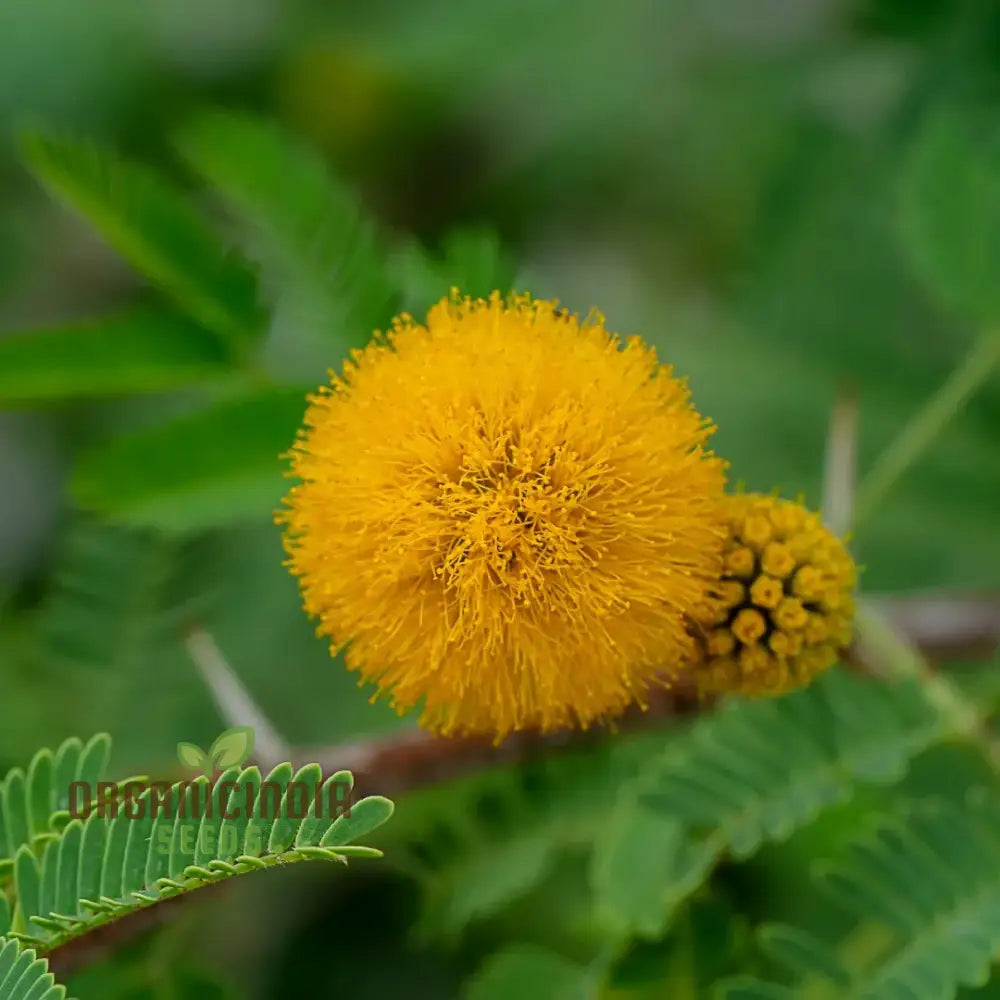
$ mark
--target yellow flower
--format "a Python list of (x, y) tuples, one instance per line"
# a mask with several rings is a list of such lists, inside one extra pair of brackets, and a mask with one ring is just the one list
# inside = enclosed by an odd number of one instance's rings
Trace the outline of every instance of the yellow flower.
[(818, 516), (794, 503), (774, 497), (749, 494), (732, 496), (727, 503), (729, 537), (724, 558), (724, 576), (713, 601), (702, 606), (694, 616), (701, 652), (694, 674), (702, 691), (716, 693), (732, 692), (753, 695), (777, 695), (805, 685), (819, 673), (831, 666), (851, 639), (856, 568), (844, 545), (823, 526)]
[(622, 343), (595, 313), (584, 320), (528, 295), (472, 300), (454, 294), (431, 307), (423, 324), (404, 314), (345, 365), (343, 374), (313, 396), (291, 458), (295, 484), (281, 513), (291, 571), (299, 577), (305, 607), (335, 651), (346, 646), (346, 664), (389, 695), (400, 713), (423, 700), (422, 725), (442, 733), (506, 734), (517, 729), (583, 726), (618, 715), (647, 691), (665, 666), (675, 665), (694, 651), (685, 618), (722, 572), (724, 463), (705, 448), (713, 429), (692, 407), (687, 389), (637, 336)]

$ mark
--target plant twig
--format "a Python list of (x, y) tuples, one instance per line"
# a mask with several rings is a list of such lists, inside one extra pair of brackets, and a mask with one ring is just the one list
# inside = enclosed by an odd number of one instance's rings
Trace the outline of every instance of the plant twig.
[(855, 511), (855, 523), (868, 516), (895, 484), (898, 479), (930, 444), (946, 424), (961, 408), (989, 376), (1000, 359), (1000, 334), (991, 329), (980, 337), (970, 352), (884, 451), (860, 486)]
[[(516, 733), (498, 746), (489, 738), (442, 738), (411, 728), (386, 735), (353, 739), (342, 744), (293, 748), (279, 736), (261, 708), (257, 706), (208, 634), (199, 628), (188, 635), (187, 646), (207, 683), (226, 725), (254, 725), (257, 731), (254, 759), (265, 768), (286, 760), (301, 764), (317, 761), (330, 771), (349, 769), (366, 793), (399, 794), (413, 788), (452, 779), (458, 775), (552, 751), (565, 746), (575, 747), (604, 738), (607, 730), (596, 729), (588, 733)], [(1000, 592), (965, 593), (929, 592), (905, 595), (873, 595), (863, 598), (864, 606), (923, 656), (974, 659), (990, 655), (1000, 644)], [(633, 710), (616, 723), (619, 730), (629, 730), (695, 714), (708, 707), (690, 684), (656, 692), (647, 711)], [(883, 651), (867, 647), (862, 635), (849, 652), (848, 661), (856, 668), (877, 676), (882, 672)]]
[[(325, 770), (350, 769), (355, 773), (358, 786), (368, 793), (395, 795), (417, 788), (446, 781), (473, 771), (518, 761), (562, 748), (576, 748), (607, 737), (607, 730), (547, 735), (527, 732), (513, 735), (497, 747), (489, 738), (442, 738), (416, 729), (375, 737), (354, 739), (338, 745), (296, 748), (293, 763), (320, 762)], [(885, 676), (886, 644), (873, 648), (872, 637), (888, 628), (896, 643), (900, 642), (921, 661), (921, 678), (938, 685), (938, 676), (926, 666), (926, 658), (981, 659), (994, 655), (1000, 645), (1000, 592), (969, 593), (931, 592), (912, 595), (875, 595), (862, 599), (863, 614), (882, 623), (882, 631), (861, 630), (845, 659), (850, 667), (875, 677)], [(645, 712), (634, 709), (617, 722), (617, 730), (626, 731), (663, 724), (666, 720), (688, 718), (712, 706), (698, 696), (693, 685), (682, 685), (658, 692)]]
[[(113, 955), (122, 945), (171, 922), (180, 915), (182, 904), (190, 894), (162, 900), (155, 905), (135, 910), (118, 920), (99, 927), (52, 950), (48, 955), (50, 970), (58, 980), (66, 978), (78, 969)], [(202, 886), (198, 891), (199, 899), (206, 900), (211, 894), (218, 894), (226, 888), (225, 883)]]
[(663, 724), (667, 720), (693, 716), (710, 707), (711, 701), (697, 692), (692, 683), (675, 683), (672, 687), (655, 691), (645, 712), (637, 708), (627, 712), (610, 727), (596, 727), (590, 730), (543, 733), (528, 731), (513, 734), (498, 745), (491, 737), (441, 737), (415, 729), (373, 738), (361, 738), (336, 745), (296, 748), (293, 763), (319, 762), (326, 773), (345, 768), (354, 773), (357, 788), (367, 794), (397, 795), (417, 788), (439, 783), (490, 767), (521, 763), (533, 758), (593, 746), (613, 737), (616, 732), (630, 732)]

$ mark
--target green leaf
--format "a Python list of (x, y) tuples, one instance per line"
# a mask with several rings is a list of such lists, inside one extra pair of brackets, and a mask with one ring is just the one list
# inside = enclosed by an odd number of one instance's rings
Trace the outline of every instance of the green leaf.
[(37, 958), (34, 949), (23, 947), (16, 939), (0, 937), (0, 1000), (62, 1000), (65, 996), (65, 987), (55, 985), (54, 977), (48, 970), (48, 961)]
[(783, 840), (831, 806), (849, 799), (860, 781), (885, 784), (898, 780), (913, 757), (944, 731), (943, 721), (926, 700), (918, 683), (876, 684), (833, 669), (807, 688), (778, 699), (750, 701), (734, 700), (698, 720), (659, 754), (651, 754), (634, 782), (627, 785), (614, 808), (624, 816), (612, 818), (603, 861), (621, 876), (631, 851), (656, 840), (655, 824), (645, 810), (659, 811), (668, 831), (678, 822), (684, 829), (683, 841), (669, 859), (662, 855), (651, 863), (654, 871), (667, 880), (659, 886), (612, 885), (606, 877), (595, 882), (608, 908), (650, 934), (662, 929), (672, 907), (702, 884), (725, 852), (739, 859), (751, 857), (764, 843)]
[(657, 937), (663, 934), (671, 909), (667, 895), (678, 882), (678, 862), (686, 844), (686, 830), (680, 822), (659, 810), (651, 809), (635, 801), (630, 808), (618, 810), (600, 835), (592, 860), (591, 880), (594, 887), (597, 904), (614, 918), (624, 929), (641, 936)]
[(328, 170), (321, 157), (268, 122), (246, 115), (211, 111), (192, 121), (178, 136), (177, 145), (185, 159), (221, 193), (230, 209), (248, 231), (249, 252), (258, 260), (275, 296), (280, 320), (297, 328), (296, 343), (305, 337), (321, 351), (324, 371), (335, 359), (367, 341), (375, 327), (384, 326), (391, 316), (394, 293), (378, 239), (353, 194)]
[(587, 1000), (594, 1000), (596, 986), (592, 974), (586, 969), (556, 954), (536, 946), (511, 946), (488, 959), (470, 984), (467, 994), (468, 1000)]
[(301, 823), (306, 817), (315, 798), (315, 793), (322, 783), (322, 768), (317, 764), (311, 764), (299, 769), (285, 789), (281, 806), (281, 815), (275, 818), (270, 830), (267, 849), (269, 853), (279, 853), (289, 850), (293, 845)]
[(149, 836), (149, 850), (146, 857), (146, 866), (143, 876), (145, 885), (157, 885), (161, 878), (168, 878), (170, 874), (170, 854), (176, 817), (171, 817), (168, 812), (157, 805), (158, 794), (154, 794), (153, 810), (154, 814)]
[(500, 913), (538, 887), (567, 853), (576, 858), (591, 849), (608, 820), (610, 809), (638, 764), (662, 748), (663, 734), (631, 733), (578, 752), (553, 754), (512, 767), (500, 767), (442, 786), (408, 795), (407, 808), (385, 833), (395, 848), (397, 838), (407, 866), (419, 880), (425, 897), (419, 933), (425, 939), (456, 938), (467, 925)]
[(178, 418), (155, 428), (125, 435), (81, 458), (72, 481), (73, 495), (82, 506), (122, 523), (171, 531), (189, 531), (269, 518), (287, 489), (280, 456), (291, 447), (306, 407), (306, 390), (277, 387), (224, 401), (203, 411)]
[(245, 831), (244, 854), (259, 856), (267, 850), (272, 828), (276, 818), (276, 813), (284, 799), (285, 792), (293, 776), (293, 769), (290, 763), (284, 762), (275, 766), (264, 778), (254, 804), (253, 811)]
[(513, 902), (523, 897), (552, 871), (558, 856), (558, 842), (546, 838), (550, 829), (529, 829), (519, 836), (502, 836), (495, 844), (478, 843), (457, 845), (453, 856), (447, 856), (441, 869), (422, 874), (427, 897), (420, 930), (426, 940), (439, 937), (456, 939), (463, 928), (473, 922), (502, 911)]
[[(230, 768), (213, 787), (203, 775), (191, 782), (176, 782), (165, 793), (146, 785), (138, 797), (102, 814), (95, 810), (84, 825), (75, 820), (49, 840), (40, 860), (27, 845), (19, 849), (15, 862), (16, 928), (48, 951), (111, 921), (174, 895), (252, 871), (316, 859), (346, 863), (350, 857), (378, 857), (382, 853), (366, 847), (327, 848), (297, 843), (306, 809), (292, 796), (261, 796), (254, 809), (269, 821), (270, 845), (250, 823), (232, 824), (233, 845), (224, 838), (223, 800), (228, 781), (243, 789), (261, 785), (258, 768)], [(317, 786), (322, 771), (317, 763), (302, 767), (295, 778), (311, 788)], [(287, 788), (292, 766), (286, 765), (271, 773), (279, 779), (279, 790)]]
[(65, 829), (58, 844), (58, 848), (55, 887), (54, 911), (63, 914), (76, 914), (78, 909), (79, 892), (79, 870), (82, 854), (84, 826), (79, 820), (73, 820)]
[(228, 805), (228, 793), (242, 775), (239, 766), (233, 766), (223, 772), (210, 788), (198, 831), (195, 854), (193, 864), (200, 866), (208, 864), (214, 859), (220, 859), (222, 852), (221, 829), (224, 822), (223, 815)]
[(200, 828), (200, 811), (203, 807), (208, 783), (203, 774), (174, 792), (177, 805), (174, 826), (170, 842), (170, 857), (168, 869), (171, 878), (180, 878), (187, 867), (194, 862), (197, 846), (197, 835)]
[(471, 227), (454, 230), (445, 238), (440, 258), (433, 256), (414, 239), (406, 243), (392, 256), (392, 266), (397, 282), (403, 290), (405, 309), (419, 315), (455, 288), (462, 294), (485, 297), (495, 290), (504, 293), (512, 291), (516, 273), (512, 259), (504, 251), (498, 236), (491, 230)]
[(493, 230), (476, 227), (455, 229), (447, 235), (442, 248), (443, 256), (439, 269), (444, 277), (463, 294), (486, 298), (492, 291), (499, 291), (504, 294), (510, 292), (515, 278), (515, 267), (512, 257), (506, 253), (498, 236)]
[(126, 808), (125, 815), (128, 833), (122, 865), (121, 895), (126, 895), (144, 888), (148, 859), (153, 849), (151, 842), (155, 819), (152, 803), (152, 790), (147, 787), (134, 801), (134, 806), (131, 810)]
[(255, 735), (253, 728), (249, 726), (237, 726), (229, 729), (222, 733), (213, 743), (209, 753), (215, 767), (221, 770), (242, 765), (248, 760), (253, 751)]
[(70, 787), (75, 780), (84, 749), (83, 742), (78, 738), (74, 737), (66, 740), (58, 749), (55, 756), (55, 790), (56, 794), (55, 809), (60, 810), (67, 810), (70, 806)]
[(2, 845), (4, 857), (13, 857), (21, 845), (29, 844), (31, 837), (27, 788), (24, 773), (20, 768), (14, 768), (9, 772), (0, 788), (0, 811), (6, 843)]
[(214, 336), (187, 320), (163, 311), (148, 310), (80, 325), (9, 334), (0, 337), (0, 402), (32, 403), (71, 398), (140, 393), (155, 393), (224, 375), (231, 369), (225, 353)]
[(207, 756), (203, 750), (193, 743), (183, 742), (177, 744), (177, 753), (180, 763), (186, 767), (200, 771), (203, 769), (207, 760)]
[(21, 919), (16, 922), (21, 926), (26, 920), (40, 912), (42, 896), (42, 874), (38, 862), (30, 848), (23, 846), (16, 853), (14, 866), (17, 909)]
[(56, 906), (58, 883), (58, 865), (61, 841), (57, 838), (46, 843), (41, 859), (40, 869), (41, 873), (41, 885), (39, 897), (39, 906), (37, 913), (42, 916), (55, 912)]
[[(0, 859), (8, 863), (23, 845), (30, 847), (54, 832), (61, 813), (64, 819), (68, 819), (70, 785), (75, 781), (84, 781), (93, 795), (98, 782), (105, 777), (110, 751), (110, 738), (105, 734), (98, 734), (90, 739), (85, 746), (79, 738), (68, 738), (57, 750), (43, 749), (37, 752), (28, 766), (27, 775), (21, 768), (13, 768), (0, 782)], [(0, 879), (6, 880), (9, 873), (9, 864), (0, 871)]]
[(102, 877), (100, 885), (100, 897), (116, 898), (122, 895), (123, 888), (122, 877), (129, 835), (129, 824), (125, 822), (114, 822), (109, 824), (102, 863)]
[(187, 315), (219, 336), (232, 350), (241, 351), (262, 333), (262, 315), (258, 307), (256, 279), (246, 265), (227, 252), (182, 195), (152, 171), (93, 144), (40, 133), (24, 134), (21, 146), (28, 163), (54, 193), (90, 221), (111, 245), (149, 279), (165, 291)]
[(989, 119), (978, 124), (955, 109), (943, 109), (926, 117), (906, 162), (901, 181), (901, 220), (904, 243), (918, 274), (945, 305), (988, 323), (1000, 318), (1000, 133)]
[(238, 854), (241, 846), (245, 845), (251, 816), (261, 788), (262, 778), (259, 768), (249, 767), (244, 770), (238, 779), (227, 803), (226, 816), (223, 820), (219, 835), (219, 859), (231, 862)]
[(89, 783), (93, 788), (103, 778), (107, 770), (110, 760), (112, 741), (110, 736), (106, 733), (100, 733), (91, 738), (85, 746), (81, 754), (77, 770), (76, 780)]
[(388, 821), (395, 809), (392, 801), (382, 796), (368, 796), (352, 805), (349, 813), (338, 817), (333, 823), (320, 842), (320, 846), (334, 848), (348, 844), (362, 836), (366, 835)]
[(27, 950), (17, 955), (12, 966), (0, 985), (0, 996), (4, 993), (13, 1000), (19, 997), (21, 992), (20, 988), (23, 983), (30, 980), (35, 964), (34, 952)]
[(772, 929), (770, 943), (787, 963), (834, 981), (840, 1000), (906, 996), (908, 1000), (938, 1000), (955, 995), (959, 987), (982, 987), (989, 979), (993, 957), (1000, 946), (1000, 807), (993, 787), (971, 794), (964, 804), (931, 799), (911, 803), (851, 843), (844, 857), (819, 869), (820, 884), (859, 917), (859, 924), (871, 937), (872, 921), (884, 925), (885, 943), (847, 982), (838, 962), (827, 955), (825, 944), (783, 928), (777, 941)]
[(798, 1000), (798, 994), (788, 988), (777, 984), (767, 983), (745, 976), (734, 977), (719, 984), (713, 994), (713, 1000)]
[(774, 959), (799, 976), (820, 975), (838, 986), (845, 987), (850, 984), (850, 976), (833, 950), (809, 934), (796, 928), (778, 924), (767, 924), (759, 929), (758, 936), (762, 949)]
[(91, 815), (86, 822), (80, 850), (80, 856), (77, 893), (79, 900), (97, 900), (101, 893), (101, 872), (107, 844), (108, 825), (96, 810)]
[(209, 619), (221, 596), (217, 573), (227, 542), (218, 535), (168, 536), (161, 532), (117, 526), (83, 513), (70, 520), (60, 539), (47, 591), (31, 619), (31, 634), (41, 659), (60, 675), (80, 684), (103, 683), (114, 677), (141, 677), (147, 664), (173, 654), (180, 631), (192, 622)]
[(3, 983), (7, 975), (14, 964), (20, 951), (20, 947), (16, 941), (8, 938), (3, 938), (0, 942), (0, 983)]
[(353, 784), (353, 777), (349, 771), (340, 771), (332, 775), (324, 781), (320, 791), (314, 798), (307, 815), (301, 823), (295, 842), (296, 847), (319, 846), (324, 835), (332, 824), (349, 806), (349, 799)]
[(51, 750), (46, 749), (38, 752), (32, 760), (27, 773), (26, 780), (29, 828), (32, 838), (49, 830), (49, 819), (56, 808), (56, 794), (54, 785), (55, 775), (55, 761)]

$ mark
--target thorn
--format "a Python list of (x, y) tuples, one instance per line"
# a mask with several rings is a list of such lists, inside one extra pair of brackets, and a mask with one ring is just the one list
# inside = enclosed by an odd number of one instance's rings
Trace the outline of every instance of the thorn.
[(262, 767), (272, 767), (290, 758), (290, 747), (255, 702), (223, 655), (213, 637), (201, 627), (194, 627), (185, 638), (185, 646), (208, 689), (223, 719), (229, 727), (244, 725), (254, 729), (254, 756)]
[(841, 382), (837, 389), (829, 421), (826, 447), (823, 492), (823, 519), (828, 528), (841, 538), (847, 533), (852, 523), (856, 477), (858, 422), (858, 399), (854, 386), (847, 382)]

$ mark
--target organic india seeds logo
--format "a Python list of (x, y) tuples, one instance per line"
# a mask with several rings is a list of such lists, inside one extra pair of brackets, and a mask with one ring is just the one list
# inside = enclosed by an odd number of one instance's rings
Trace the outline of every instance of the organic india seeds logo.
[(146, 822), (157, 851), (229, 855), (240, 845), (242, 853), (259, 855), (267, 851), (273, 828), (281, 828), (280, 820), (330, 820), (350, 815), (350, 796), (354, 782), (348, 772), (339, 772), (324, 781), (319, 765), (309, 765), (294, 773), (291, 763), (278, 765), (263, 779), (258, 768), (242, 766), (253, 756), (254, 734), (252, 727), (234, 727), (222, 733), (206, 752), (194, 743), (183, 742), (177, 745), (178, 760), (185, 768), (200, 772), (192, 779), (173, 782), (132, 779), (122, 782), (72, 782), (69, 791), (69, 811), (72, 818), (86, 820), (93, 814)]

